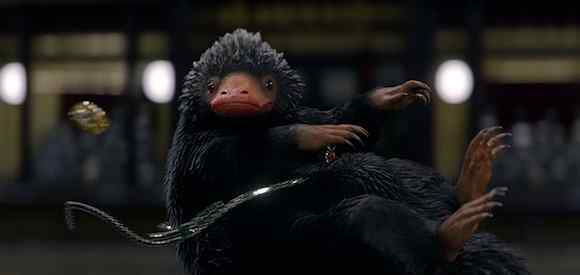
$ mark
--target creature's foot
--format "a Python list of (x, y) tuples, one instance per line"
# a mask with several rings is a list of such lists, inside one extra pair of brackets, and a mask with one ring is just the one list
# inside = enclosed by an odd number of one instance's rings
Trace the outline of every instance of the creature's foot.
[(454, 261), (461, 251), (466, 241), (470, 239), (477, 229), (481, 221), (494, 216), (491, 212), (493, 208), (502, 206), (502, 202), (494, 201), (495, 196), (505, 196), (507, 189), (506, 187), (498, 187), (481, 197), (465, 204), (457, 211), (443, 222), (438, 229), (438, 236), (443, 248), (444, 258), (450, 262)]
[(411, 80), (394, 87), (388, 87), (378, 88), (371, 92), (369, 98), (372, 104), (379, 110), (398, 110), (407, 107), (407, 106), (420, 100), (425, 104), (431, 103), (431, 88), (426, 84), (419, 81)]
[(476, 137), (471, 142), (466, 152), (460, 176), (456, 186), (458, 197), (461, 204), (464, 204), (482, 196), (485, 192), (486, 188), (490, 181), (492, 176), (492, 166), (493, 162), (501, 152), (511, 147), (503, 143), (503, 139), (512, 134), (503, 132), (503, 128), (498, 126), (484, 129), (478, 133)]

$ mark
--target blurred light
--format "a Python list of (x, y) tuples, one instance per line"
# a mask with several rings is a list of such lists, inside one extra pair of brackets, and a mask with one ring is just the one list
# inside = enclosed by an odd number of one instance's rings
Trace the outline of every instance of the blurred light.
[(20, 63), (9, 63), (3, 66), (0, 70), (0, 99), (6, 103), (12, 105), (19, 105), (23, 103), (26, 97), (26, 72), (24, 66)]
[(261, 188), (257, 190), (254, 191), (253, 194), (255, 196), (262, 194), (263, 194), (269, 191), (271, 189), (268, 187), (264, 187), (266, 188)]
[(469, 99), (473, 91), (473, 74), (468, 64), (460, 60), (448, 60), (441, 64), (437, 69), (435, 83), (438, 96), (445, 102), (451, 104), (457, 104), (462, 103)]
[(175, 73), (174, 68), (171, 62), (163, 60), (159, 60), (149, 63), (145, 68), (142, 81), (143, 89), (145, 96), (154, 103), (165, 103), (169, 102), (173, 99), (175, 86)]

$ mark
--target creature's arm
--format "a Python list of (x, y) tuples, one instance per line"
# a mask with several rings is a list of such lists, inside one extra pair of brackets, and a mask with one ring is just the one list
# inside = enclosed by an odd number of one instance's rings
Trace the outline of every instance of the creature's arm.
[(352, 124), (362, 126), (373, 135), (377, 133), (388, 114), (390, 112), (399, 110), (417, 101), (422, 101), (429, 104), (431, 91), (428, 85), (421, 82), (412, 80), (397, 86), (377, 88), (367, 93), (359, 95), (350, 101), (344, 104), (327, 111), (322, 111), (311, 108), (301, 108), (298, 112), (298, 119), (304, 123), (309, 124)]
[[(307, 157), (313, 152), (319, 152), (327, 145), (342, 144), (354, 147), (362, 145), (362, 137), (368, 136), (368, 132), (359, 126), (346, 124), (338, 125), (323, 125), (289, 124), (262, 130), (256, 130), (238, 135), (226, 135), (213, 138), (211, 142), (212, 153), (207, 155), (207, 159), (216, 165), (230, 171), (238, 172), (253, 171), (262, 164), (266, 167), (277, 167), (280, 161), (285, 162), (281, 166), (286, 167), (301, 164), (295, 162), (302, 157)], [(231, 163), (235, 167), (227, 167), (225, 163)], [(209, 162), (207, 166), (214, 167)], [(290, 163), (286, 162), (291, 159)]]

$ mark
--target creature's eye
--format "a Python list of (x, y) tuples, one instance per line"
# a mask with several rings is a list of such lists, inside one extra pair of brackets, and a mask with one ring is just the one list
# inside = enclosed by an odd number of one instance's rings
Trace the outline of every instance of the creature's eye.
[(217, 88), (217, 80), (215, 79), (210, 79), (207, 84), (207, 90), (209, 94), (210, 92), (210, 94), (214, 92)]
[(268, 76), (263, 78), (263, 85), (266, 89), (270, 91), (274, 90), (275, 86), (275, 84), (274, 79), (270, 76)]

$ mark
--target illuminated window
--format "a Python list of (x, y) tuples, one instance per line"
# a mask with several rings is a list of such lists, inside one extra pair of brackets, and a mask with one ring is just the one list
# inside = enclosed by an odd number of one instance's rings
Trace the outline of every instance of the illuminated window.
[(90, 33), (88, 34), (52, 34), (40, 35), (33, 38), (33, 49), (32, 53), (34, 62), (31, 69), (31, 93), (42, 94), (121, 94), (126, 85), (127, 78), (126, 67), (124, 60), (126, 40), (121, 33)]

